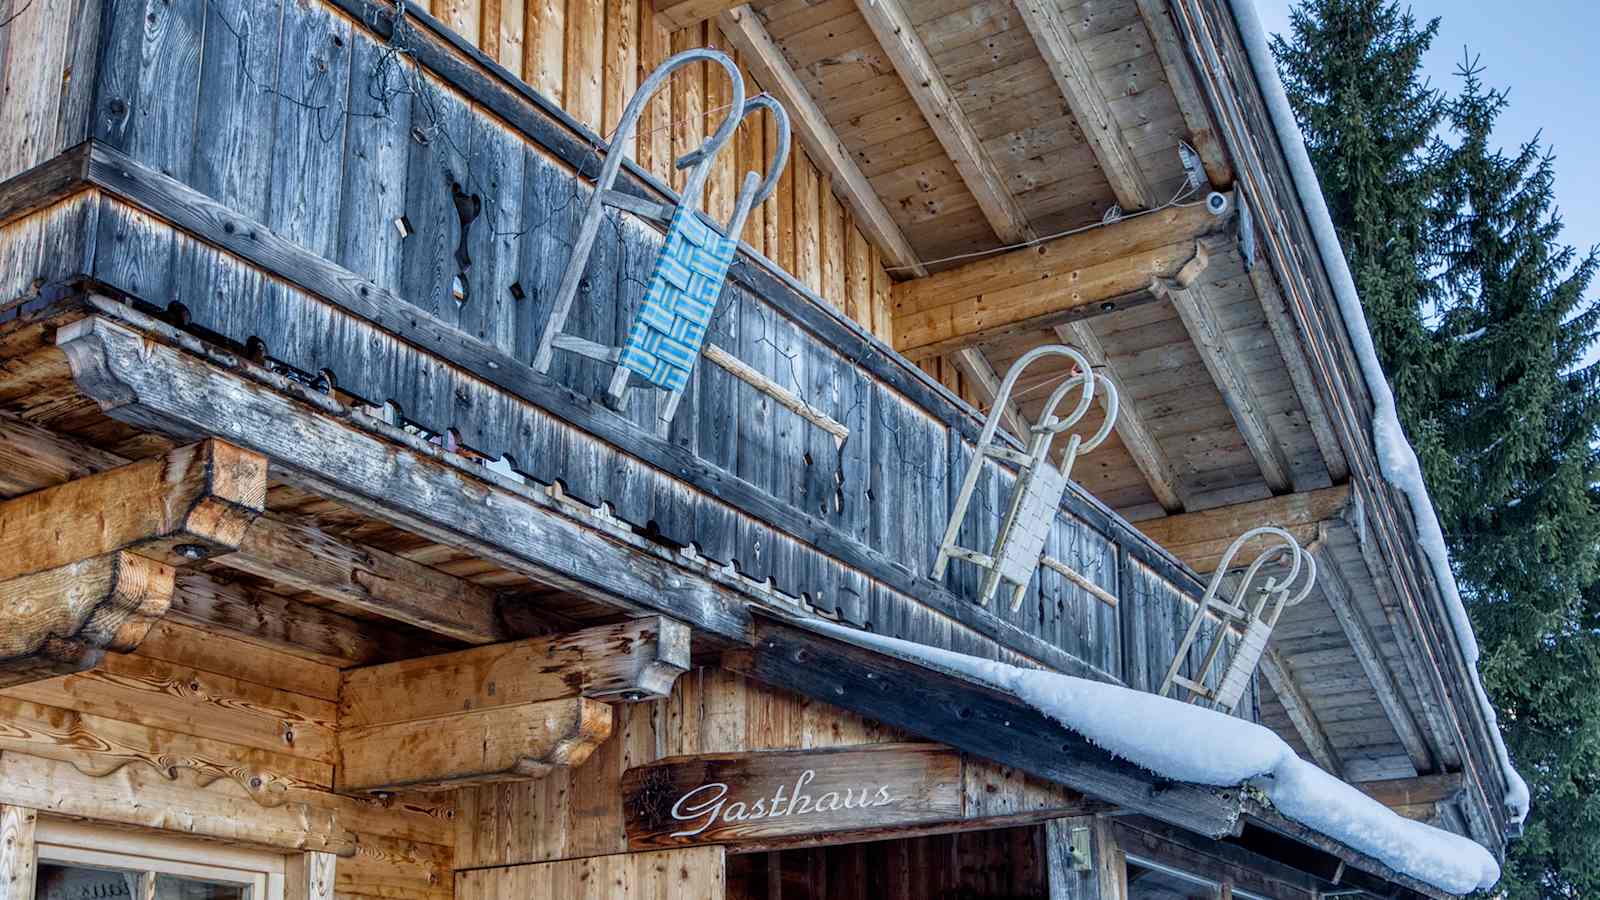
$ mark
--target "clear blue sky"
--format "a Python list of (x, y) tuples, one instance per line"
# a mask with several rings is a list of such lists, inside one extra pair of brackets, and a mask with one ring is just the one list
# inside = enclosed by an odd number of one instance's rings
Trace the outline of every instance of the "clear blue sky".
[[(1434, 86), (1453, 93), (1460, 82), (1453, 74), (1466, 46), (1482, 60), (1485, 84), (1510, 89), (1510, 105), (1501, 118), (1495, 135), (1511, 150), (1541, 131), (1543, 142), (1556, 153), (1556, 195), (1566, 227), (1562, 238), (1582, 252), (1600, 243), (1600, 56), (1595, 49), (1596, 34), (1600, 31), (1600, 9), (1590, 0), (1526, 0), (1511, 3), (1474, 0), (1416, 0), (1409, 7), (1420, 22), (1439, 16), (1440, 29), (1425, 68)], [(1255, 0), (1268, 34), (1287, 32), (1290, 0)]]

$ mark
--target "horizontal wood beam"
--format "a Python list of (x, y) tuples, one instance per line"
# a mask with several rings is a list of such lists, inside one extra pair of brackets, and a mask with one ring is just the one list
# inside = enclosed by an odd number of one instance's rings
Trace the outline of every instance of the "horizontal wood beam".
[[(172, 330), (158, 333), (184, 346), (181, 350), (102, 315), (81, 320), (59, 329), (56, 340), (71, 362), (78, 389), (99, 402), (111, 417), (164, 434), (192, 435), (224, 432), (270, 459), (277, 480), (338, 501), (366, 515), (447, 546), (456, 547), (538, 581), (613, 606), (669, 616), (709, 636), (742, 642), (747, 636), (749, 595), (723, 583), (721, 569), (687, 567), (647, 540), (580, 522), (546, 492), (500, 479), (482, 467), (339, 404), (336, 400), (227, 355), (212, 356), (202, 343)], [(144, 328), (158, 329), (160, 324), (140, 318)]]
[(129, 652), (136, 648), (154, 623), (167, 612), (173, 593), (174, 568), (163, 563), (126, 551), (117, 551), (50, 570), (20, 576), (0, 583), (0, 688), (86, 670), (98, 664), (107, 651)]
[(248, 525), (260, 515), (265, 503), (267, 468), (265, 457), (218, 440), (205, 440), (162, 455), (0, 502), (0, 580), (50, 570), (125, 549), (173, 565), (182, 565), (236, 549)]
[(341, 730), (337, 791), (354, 794), (399, 791), (439, 790), (544, 777), (554, 768), (579, 766), (612, 731), (612, 711), (608, 704), (580, 697), (496, 707), (429, 718)]
[(927, 275), (927, 271), (872, 186), (813, 99), (754, 10), (745, 4), (719, 14), (717, 21), (725, 37), (738, 52), (759, 85), (785, 106), (795, 133), (813, 162), (831, 177), (833, 187), (851, 209), (858, 226), (879, 249), (888, 266), (906, 269), (910, 275)]
[(654, 0), (654, 21), (657, 26), (663, 26), (670, 30), (686, 28), (715, 17), (723, 12), (740, 6), (748, 0)]
[(216, 564), (244, 572), (296, 591), (308, 592), (351, 608), (401, 622), (468, 643), (485, 644), (512, 638), (498, 616), (496, 594), (487, 588), (377, 548), (336, 539), (312, 525), (270, 514), (258, 520), (242, 537), (237, 552), (216, 557)]
[(1158, 201), (1122, 129), (1101, 89), (1096, 76), (1056, 0), (1015, 0), (1015, 4), (1045, 63), (1123, 209), (1129, 211), (1153, 208)]
[(690, 630), (682, 624), (663, 617), (650, 617), (549, 637), (541, 637), (345, 671), (340, 694), (340, 728), (365, 727), (577, 696), (600, 700), (634, 702), (667, 697), (677, 677), (690, 667)]
[(1240, 802), (1236, 792), (1161, 780), (1148, 772), (1104, 750), (1014, 696), (982, 684), (815, 629), (802, 620), (769, 618), (764, 610), (757, 616), (755, 648), (724, 653), (721, 666), (756, 680), (838, 706), (927, 739), (942, 743), (1133, 811), (1144, 813), (1192, 831), (1214, 837), (1231, 833)]
[(1013, 243), (1032, 239), (1036, 236), (1025, 214), (917, 32), (900, 0), (856, 0), (856, 6), (950, 159), (954, 162), (961, 180), (971, 192), (987, 221), (1002, 242)]
[[(1134, 526), (1196, 571), (1204, 574), (1215, 570), (1228, 546), (1239, 535), (1257, 526), (1275, 525), (1288, 531), (1305, 547), (1319, 536), (1318, 524), (1338, 520), (1351, 505), (1350, 485), (1337, 486), (1138, 522)], [(1246, 565), (1267, 548), (1267, 540), (1259, 539), (1246, 544), (1233, 562), (1237, 566)]]
[(1048, 327), (1116, 310), (1147, 294), (1152, 278), (1173, 278), (1195, 255), (1195, 240), (1223, 226), (1202, 204), (1161, 210), (983, 259), (926, 277), (899, 283), (893, 287), (895, 349), (915, 360), (947, 354), (1026, 330)]
[(1422, 806), (1454, 801), (1467, 790), (1465, 780), (1461, 773), (1442, 773), (1406, 778), (1355, 783), (1357, 788), (1390, 808)]

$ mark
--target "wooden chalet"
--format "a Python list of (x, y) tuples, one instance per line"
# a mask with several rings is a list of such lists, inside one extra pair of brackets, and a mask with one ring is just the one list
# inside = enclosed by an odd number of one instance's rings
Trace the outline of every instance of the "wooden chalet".
[[(1285, 813), (1265, 785), (1174, 778), (967, 663), (994, 662), (1219, 707), (1400, 815), (1468, 838), (1499, 859), (1519, 820), (1509, 770), (1412, 504), (1381, 472), (1371, 392), (1319, 228), (1248, 37), (1246, 0), (19, 0), (0, 3), (0, 899), (189, 900), (700, 898), (715, 900), (1445, 897), (1460, 891), (1381, 847)], [(642, 323), (665, 297), (689, 361), (636, 369)], [(682, 304), (711, 284), (704, 325)], [(1198, 736), (1176, 726), (1158, 741), (1180, 747)]]

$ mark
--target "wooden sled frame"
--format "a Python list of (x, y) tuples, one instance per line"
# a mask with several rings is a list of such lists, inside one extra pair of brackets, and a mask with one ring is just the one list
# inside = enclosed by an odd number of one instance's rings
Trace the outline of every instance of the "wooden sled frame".
[[(1210, 704), (1213, 709), (1231, 713), (1242, 697), (1266, 649), (1270, 636), (1284, 608), (1300, 603), (1313, 588), (1317, 574), (1315, 559), (1286, 530), (1270, 525), (1249, 530), (1235, 539), (1225, 552), (1174, 655), (1158, 694), (1166, 697), (1176, 685), (1187, 690), (1189, 702)], [(1273, 539), (1273, 544), (1249, 565), (1234, 595), (1245, 600), (1255, 593), (1255, 602), (1247, 607), (1240, 599), (1230, 602), (1221, 598), (1221, 587), (1235, 556), (1248, 541), (1264, 536)], [(1195, 678), (1187, 678), (1178, 674), (1208, 615), (1214, 613), (1220, 620)], [(1243, 628), (1243, 635), (1215, 689), (1204, 685), (1205, 676), (1221, 652), (1235, 623)], [(1264, 566), (1287, 557), (1290, 561), (1289, 573), (1281, 580), (1269, 575), (1259, 588), (1252, 589)], [(1304, 570), (1306, 581), (1297, 593), (1289, 593)]]
[[(986, 605), (1004, 580), (1012, 582), (1011, 609), (1018, 609), (1034, 570), (1041, 564), (1059, 573), (1098, 598), (1114, 605), (1116, 597), (1061, 561), (1041, 553), (1077, 457), (1098, 447), (1110, 434), (1118, 414), (1118, 391), (1104, 375), (1094, 373), (1085, 355), (1067, 345), (1048, 345), (1028, 351), (1011, 366), (995, 395), (941, 543), (930, 577), (941, 580), (951, 559), (960, 558), (986, 570), (979, 601)], [(1046, 403), (1039, 423), (1032, 427), (1026, 452), (1019, 452), (993, 442), (1016, 382), (1032, 363), (1049, 356), (1065, 356), (1078, 370), (1055, 388)], [(986, 458), (1009, 461), (1018, 467), (1018, 475), (996, 541), (988, 554), (958, 545), (957, 540)], [(1071, 429), (1086, 415), (1094, 401), (1098, 384), (1107, 414), (1100, 428), (1088, 438)], [(1070, 431), (1059, 469), (1049, 463), (1050, 452), (1057, 436)], [(1076, 405), (1063, 419), (1056, 416), (1061, 404), (1075, 389), (1080, 396)]]
[[(711, 48), (696, 48), (675, 54), (654, 70), (629, 100), (610, 142), (603, 165), (587, 205), (574, 247), (531, 365), (540, 372), (548, 372), (556, 349), (574, 352), (614, 366), (605, 401), (614, 409), (623, 409), (631, 372), (619, 364), (620, 349), (562, 333), (604, 217), (604, 207), (609, 205), (661, 223), (669, 222), (676, 211), (684, 208), (734, 239), (742, 232), (749, 213), (775, 191), (790, 154), (790, 123), (784, 107), (767, 93), (745, 100), (743, 77), (729, 55)], [(624, 144), (632, 134), (647, 102), (666, 84), (675, 70), (702, 61), (720, 66), (731, 82), (731, 108), (714, 133), (698, 147), (675, 161), (676, 169), (691, 169), (677, 206), (653, 203), (612, 189), (625, 155), (610, 150)], [(711, 224), (699, 207), (712, 164), (745, 118), (764, 108), (775, 120), (778, 144), (769, 161), (766, 179), (754, 171), (745, 173), (731, 220), (724, 227)], [(673, 390), (659, 415), (655, 431), (664, 439), (681, 401), (682, 390)], [(732, 358), (726, 352), (707, 344), (701, 349), (717, 361)], [(777, 385), (754, 385), (776, 396), (785, 391)], [(746, 373), (733, 372), (748, 381)]]

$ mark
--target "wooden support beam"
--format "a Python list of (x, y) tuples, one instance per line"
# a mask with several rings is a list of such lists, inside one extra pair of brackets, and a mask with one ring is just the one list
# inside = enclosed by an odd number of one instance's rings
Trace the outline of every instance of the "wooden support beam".
[(855, 0), (857, 8), (900, 77), (997, 236), (1005, 243), (1016, 243), (1037, 237), (1025, 214), (913, 26), (900, 0)]
[(1185, 48), (1177, 33), (1167, 0), (1136, 0), (1140, 14), (1150, 34), (1168, 84), (1174, 95), (1189, 132), (1190, 141), (1200, 158), (1210, 184), (1219, 188), (1231, 187), (1234, 180), (1233, 170), (1218, 135), (1207, 104), (1201, 93)]
[(174, 568), (128, 551), (118, 551), (41, 572), (18, 576), (0, 584), (0, 688), (86, 670), (100, 663), (106, 651), (129, 652), (136, 648), (154, 623), (166, 613), (173, 594)]
[[(1274, 525), (1286, 530), (1305, 547), (1320, 535), (1319, 524), (1338, 520), (1351, 505), (1352, 492), (1349, 485), (1336, 485), (1332, 487), (1138, 522), (1134, 526), (1200, 574), (1214, 571), (1227, 547), (1237, 536), (1257, 526)], [(1235, 558), (1235, 566), (1247, 565), (1268, 546), (1267, 541), (1263, 539), (1246, 543)]]
[(46, 571), (125, 549), (175, 566), (237, 549), (248, 525), (261, 514), (265, 501), (267, 466), (264, 457), (217, 440), (207, 440), (149, 459), (0, 502), (0, 580)]
[(259, 519), (242, 537), (237, 552), (216, 557), (216, 563), (296, 590), (311, 593), (349, 607), (405, 623), (438, 634), (475, 644), (493, 643), (512, 637), (499, 619), (494, 591), (380, 549), (336, 539), (313, 526), (270, 514)]
[(893, 288), (895, 349), (915, 360), (946, 354), (1013, 334), (1102, 314), (1148, 301), (1151, 278), (1174, 278), (1195, 255), (1195, 240), (1221, 227), (1221, 221), (1199, 205), (1161, 210), (983, 259), (924, 278), (899, 283)]
[(1263, 408), (1256, 398), (1249, 379), (1227, 339), (1212, 303), (1209, 288), (1199, 284), (1183, 285), (1176, 281), (1157, 280), (1151, 289), (1172, 302), (1258, 466), (1269, 489), (1277, 495), (1294, 490), (1290, 464), (1286, 454), (1272, 431)]
[(713, 18), (726, 11), (742, 5), (748, 0), (654, 0), (654, 21), (657, 26), (663, 26), (670, 31), (688, 27)]
[(339, 738), (340, 764), (337, 774), (337, 791), (355, 794), (400, 791), (427, 791), (544, 777), (554, 768), (579, 766), (612, 731), (612, 711), (608, 704), (581, 697), (570, 697), (341, 730)]
[[(267, 512), (242, 532), (236, 552), (220, 554), (212, 562), (348, 606), (471, 643), (487, 643), (510, 638), (496, 612), (497, 597), (493, 591), (376, 548), (336, 539), (311, 526)], [(197, 624), (234, 631), (280, 649), (323, 656), (340, 665), (370, 661), (375, 657), (421, 656), (427, 648), (331, 611), (248, 590), (187, 569), (178, 576), (172, 612)], [(126, 458), (0, 413), (0, 460), (11, 463), (0, 475), (0, 492), (26, 493), (127, 465)]]
[(1260, 671), (1285, 709), (1296, 731), (1318, 765), (1336, 777), (1342, 777), (1342, 764), (1329, 739), (1294, 678), (1292, 671), (1283, 661), (1275, 649), (1269, 648), (1262, 657)]
[(1194, 832), (1215, 836), (1231, 833), (1240, 800), (1235, 792), (1167, 781), (1157, 791), (1155, 776), (1099, 747), (1010, 694), (885, 650), (869, 649), (798, 619), (777, 620), (759, 611), (754, 648), (723, 654), (722, 667), (757, 680), (861, 714), (890, 726), (951, 746), (1136, 812), (1142, 812)]
[(0, 900), (34, 900), (37, 873), (35, 832), (38, 814), (32, 809), (11, 805), (0, 804)]
[(338, 857), (330, 853), (312, 851), (291, 855), (286, 859), (284, 889), (284, 900), (334, 900), (336, 871)]
[(1111, 833), (1109, 820), (1103, 816), (1077, 816), (1046, 821), (1044, 830), (1046, 873), (1049, 900), (1121, 900), (1125, 895), (1117, 846)]
[(600, 700), (634, 702), (667, 697), (677, 677), (690, 667), (690, 631), (685, 625), (663, 617), (650, 617), (549, 637), (542, 637), (356, 669), (344, 673), (340, 707), (340, 728), (358, 728), (577, 696)]
[(1185, 507), (1185, 502), (1178, 490), (1178, 477), (1166, 453), (1144, 422), (1135, 400), (1124, 386), (1110, 362), (1098, 337), (1088, 323), (1079, 321), (1056, 326), (1056, 334), (1064, 342), (1082, 351), (1092, 366), (1108, 378), (1117, 389), (1119, 405), (1114, 429), (1146, 481), (1157, 500), (1168, 513), (1180, 513)]
[(1428, 806), (1442, 802), (1451, 802), (1459, 798), (1466, 790), (1465, 779), (1461, 773), (1442, 773), (1408, 778), (1363, 782), (1354, 785), (1363, 792), (1392, 808)]
[(831, 177), (832, 186), (851, 209), (858, 226), (879, 249), (886, 263), (892, 267), (906, 267), (910, 274), (920, 276), (928, 273), (871, 185), (812, 98), (753, 9), (745, 4), (719, 14), (717, 21), (729, 43), (736, 49), (759, 85), (785, 106), (795, 133), (813, 162)]
[(1056, 0), (1015, 0), (1015, 4), (1050, 72), (1123, 209), (1129, 211), (1153, 208), (1158, 201), (1102, 91), (1089, 62), (1074, 36)]
[[(1311, 371), (1309, 359), (1298, 328), (1286, 306), (1275, 277), (1265, 264), (1258, 264), (1249, 271), (1249, 277), (1290, 377), (1332, 481), (1336, 483), (1347, 480), (1350, 472), (1348, 460), (1333, 428), (1333, 422), (1323, 401), (1320, 389), (1327, 379)], [(1264, 251), (1258, 258), (1265, 259)]]
[[(971, 380), (991, 407), (997, 401), (1001, 380), (979, 348), (965, 348), (955, 352), (952, 358), (965, 377)], [(1025, 446), (1031, 438), (1031, 425), (1014, 402), (1007, 401), (1002, 411), (1002, 422)]]
[[(1313, 552), (1318, 568), (1318, 586), (1352, 647), (1356, 658), (1371, 683), (1380, 703), (1418, 772), (1427, 772), (1435, 769), (1435, 760), (1420, 726), (1412, 714), (1387, 664), (1386, 657), (1357, 606), (1341, 574), (1337, 564), (1326, 551), (1327, 541), (1323, 540)], [(1319, 528), (1319, 537), (1331, 526), (1324, 524)]]

